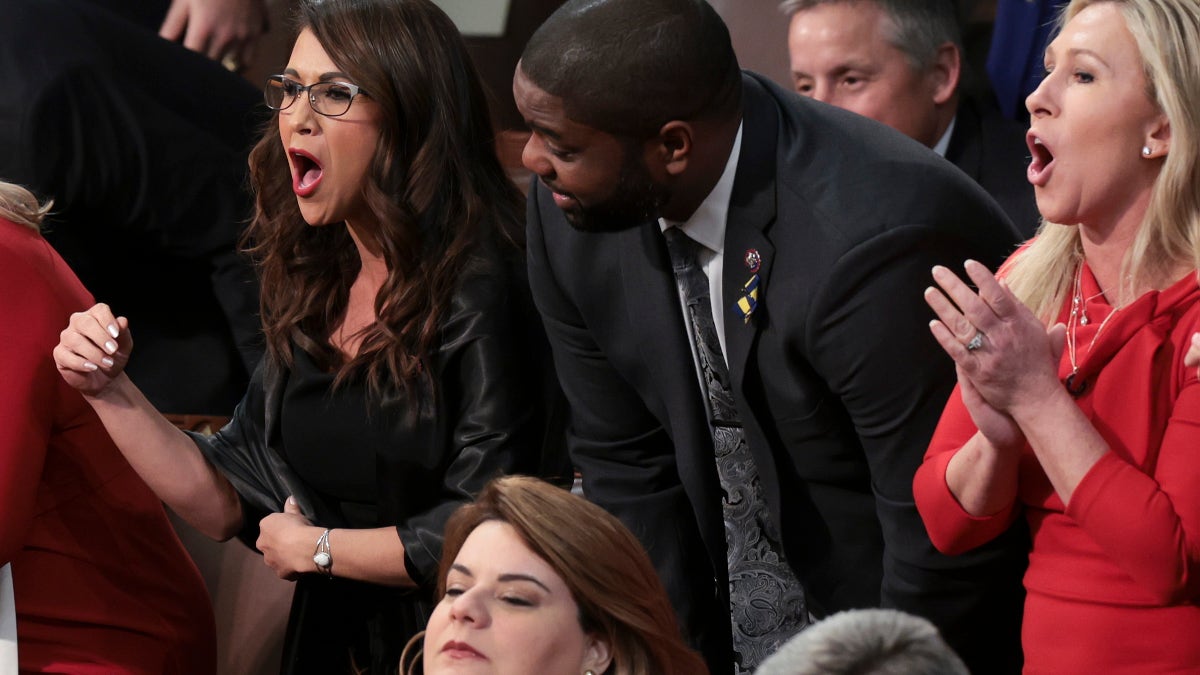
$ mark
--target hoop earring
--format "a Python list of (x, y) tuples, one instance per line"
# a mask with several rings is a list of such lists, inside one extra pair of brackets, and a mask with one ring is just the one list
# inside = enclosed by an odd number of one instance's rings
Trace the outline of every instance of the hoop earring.
[(1142, 151), (1141, 151), (1143, 156), (1145, 157), (1149, 157), (1152, 151), (1150, 147), (1148, 146), (1143, 146)]
[(596, 673), (592, 670), (588, 669), (587, 671), (586, 669), (584, 675), (596, 675)]

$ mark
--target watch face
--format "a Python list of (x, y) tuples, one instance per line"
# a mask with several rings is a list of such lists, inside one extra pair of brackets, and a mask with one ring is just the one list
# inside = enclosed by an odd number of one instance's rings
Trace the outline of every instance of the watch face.
[(320, 552), (313, 555), (313, 561), (318, 567), (325, 568), (330, 566), (332, 561), (330, 553)]

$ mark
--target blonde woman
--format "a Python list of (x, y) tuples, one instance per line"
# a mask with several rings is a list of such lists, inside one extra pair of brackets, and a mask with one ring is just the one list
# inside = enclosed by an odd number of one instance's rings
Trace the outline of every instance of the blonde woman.
[(11, 327), (0, 369), (0, 564), (11, 564), (16, 606), (20, 672), (175, 674), (211, 675), (215, 668), (215, 630), (212, 610), (202, 580), (174, 532), (157, 498), (124, 460), (90, 406), (56, 374), (52, 353), (68, 315), (94, 304), (91, 297), (65, 263), (37, 231), (48, 206), (39, 206), (32, 194), (16, 185), (0, 183), (0, 306), (0, 312)]
[(1200, 663), (1200, 463), (1195, 452), (1200, 396), (1195, 370), (1182, 365), (1200, 318), (1197, 260), (1200, 255), (1200, 169), (1197, 165), (1200, 119), (1194, 104), (1200, 94), (1200, 6), (1193, 0), (1075, 0), (1066, 7), (1062, 30), (1046, 51), (1047, 78), (1026, 101), (1031, 115), (1029, 176), (1045, 221), (1036, 239), (1011, 259), (998, 281), (978, 264), (967, 262), (966, 272), (979, 289), (977, 295), (946, 268), (933, 270), (941, 292), (930, 288), (925, 297), (938, 316), (931, 330), (957, 365), (960, 386), (947, 408), (913, 485), (917, 504), (935, 545), (949, 554), (967, 550), (997, 535), (1018, 517), (1027, 518), (1033, 536), (1022, 630), (1026, 673), (1197, 672)]

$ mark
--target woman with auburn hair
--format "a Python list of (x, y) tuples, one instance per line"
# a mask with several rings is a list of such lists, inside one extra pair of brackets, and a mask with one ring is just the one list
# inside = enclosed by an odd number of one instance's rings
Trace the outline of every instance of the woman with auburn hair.
[[(216, 667), (214, 618), (202, 579), (171, 526), (159, 500), (123, 458), (90, 406), (56, 374), (52, 353), (66, 317), (95, 303), (92, 297), (37, 229), (50, 206), (39, 206), (32, 193), (18, 186), (0, 181), (0, 304), (0, 312), (13, 326), (0, 367), (0, 568), (11, 566), (18, 646), (16, 672), (210, 675)], [(14, 609), (0, 601), (0, 613)]]
[(495, 157), (490, 117), (481, 85), (453, 22), (429, 0), (304, 0), (297, 9), (299, 32), (286, 69), (266, 81), (265, 101), (276, 112), (249, 159), (257, 209), (247, 235), (261, 276), (261, 309), (267, 352), (230, 424), (212, 437), (184, 435), (154, 410), (122, 371), (132, 348), (128, 321), (102, 304), (74, 316), (55, 353), (62, 375), (85, 394), (127, 458), (161, 498), (197, 529), (220, 540), (237, 534), (256, 545), (277, 575), (297, 582), (283, 655), (283, 671), (394, 673), (402, 647), (427, 621), (446, 518), (496, 474), (535, 470), (543, 438), (542, 369), (519, 243), (522, 226), (522, 200)]
[[(640, 543), (615, 517), (580, 497), (535, 478), (516, 476), (494, 479), (472, 504), (461, 507), (447, 522), (444, 553), (439, 573), (439, 602), (424, 634), (423, 675), (441, 675), (462, 669), (499, 675), (691, 675), (708, 673), (704, 660), (684, 644), (666, 592)], [(417, 658), (413, 656), (406, 673), (417, 672)], [(415, 652), (416, 638), (405, 653)]]
[(1200, 416), (1200, 381), (1183, 360), (1200, 321), (1200, 111), (1195, 104), (1200, 92), (1200, 5), (1193, 0), (1073, 0), (1065, 9), (1060, 33), (1046, 50), (1047, 77), (1026, 102), (1031, 115), (1029, 176), (1045, 221), (1035, 239), (1009, 259), (998, 281), (976, 262), (965, 265), (977, 294), (945, 268), (933, 270), (942, 292), (929, 288), (925, 298), (938, 315), (931, 330), (958, 367), (960, 389), (952, 396), (913, 484), (917, 505), (935, 545), (947, 554), (967, 550), (994, 537), (1023, 515), (1032, 531), (1022, 635), (1027, 673), (1200, 672), (1200, 463), (1195, 452)]

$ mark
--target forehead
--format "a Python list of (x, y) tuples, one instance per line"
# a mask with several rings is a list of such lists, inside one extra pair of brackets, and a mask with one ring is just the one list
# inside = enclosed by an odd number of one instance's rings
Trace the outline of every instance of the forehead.
[(885, 12), (873, 2), (838, 2), (819, 5), (796, 13), (792, 17), (789, 27), (789, 48), (793, 58), (841, 58), (845, 59), (871, 57), (879, 59), (903, 58), (902, 54), (888, 41), (890, 22)]
[(611, 135), (568, 117), (562, 98), (545, 91), (524, 74), (519, 65), (514, 74), (513, 87), (514, 97), (518, 110), (533, 133), (575, 145), (585, 145), (612, 139)]
[(300, 32), (294, 44), (288, 64), (288, 68), (301, 74), (334, 72), (339, 70), (311, 30), (305, 28)]
[(1115, 2), (1100, 2), (1084, 8), (1070, 20), (1047, 49), (1047, 55), (1057, 52), (1069, 52), (1073, 50), (1085, 50), (1095, 53), (1106, 61), (1115, 60), (1141, 60), (1137, 45), (1126, 24), (1124, 16)]
[(455, 560), (471, 569), (476, 577), (515, 573), (533, 575), (546, 584), (548, 575), (562, 583), (550, 565), (530, 549), (511, 524), (499, 521), (485, 521), (476, 527), (468, 536)]

